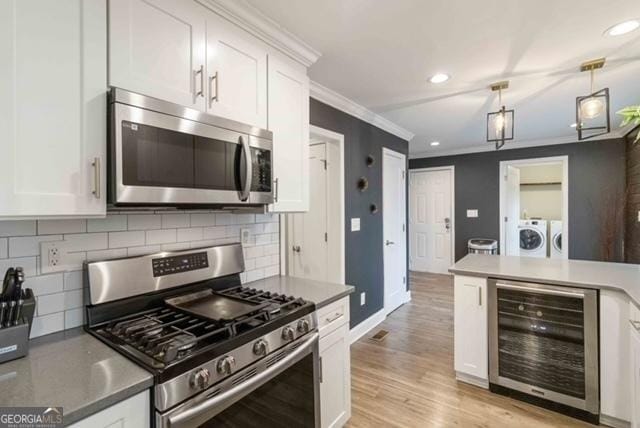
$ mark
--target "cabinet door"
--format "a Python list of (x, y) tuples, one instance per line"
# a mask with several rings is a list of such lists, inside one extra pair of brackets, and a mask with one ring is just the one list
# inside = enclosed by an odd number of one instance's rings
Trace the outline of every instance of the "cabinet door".
[(206, 82), (205, 75), (205, 22), (204, 11), (195, 2), (168, 0), (118, 0), (109, 2), (109, 85), (205, 111)]
[(269, 93), (268, 108), (268, 127), (273, 133), (274, 142), (273, 147), (273, 175), (275, 183), (275, 197), (276, 201), (270, 209), (276, 212), (297, 212), (308, 211), (309, 203), (309, 80), (306, 74), (306, 69), (297, 67), (285, 59), (273, 54), (268, 58), (268, 89)]
[(267, 50), (260, 40), (252, 37), (246, 32), (212, 12), (208, 12), (206, 21), (207, 47), (207, 109), (209, 113), (263, 128), (267, 128)]
[(454, 283), (454, 340), (455, 368), (456, 372), (472, 376), (481, 380), (488, 380), (488, 358), (487, 293), (487, 282), (485, 278), (455, 276)]
[(631, 348), (632, 388), (632, 404), (631, 427), (634, 428), (640, 428), (640, 330), (632, 326), (631, 329)]
[(351, 415), (350, 378), (350, 363), (349, 330), (348, 324), (344, 324), (326, 336), (320, 339), (319, 347), (322, 369), (322, 379), (320, 385), (321, 424), (322, 428), (333, 427), (341, 427), (347, 422)]
[(85, 216), (104, 215), (106, 211), (105, 173), (107, 64), (106, 59), (107, 27), (106, 2), (86, 0), (63, 0), (52, 2), (29, 0), (13, 0), (0, 3), (0, 125), (0, 218), (63, 216)]
[(105, 409), (71, 425), (70, 428), (145, 428), (150, 426), (150, 405), (149, 391), (147, 390)]

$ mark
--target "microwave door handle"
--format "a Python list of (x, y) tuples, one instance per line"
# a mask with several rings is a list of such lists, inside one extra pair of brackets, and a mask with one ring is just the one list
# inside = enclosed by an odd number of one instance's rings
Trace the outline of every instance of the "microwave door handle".
[(319, 337), (318, 333), (314, 333), (297, 348), (284, 358), (264, 371), (239, 384), (233, 388), (200, 403), (191, 408), (178, 412), (174, 415), (168, 417), (168, 426), (173, 427), (187, 425), (190, 420), (204, 414), (209, 414), (223, 404), (236, 401), (244, 396), (270, 379), (292, 366), (317, 343)]
[(243, 187), (241, 191), (240, 196), (241, 201), (247, 201), (249, 198), (252, 182), (252, 162), (250, 148), (247, 137), (240, 136), (239, 139), (241, 145), (245, 156), (246, 168), (246, 175)]

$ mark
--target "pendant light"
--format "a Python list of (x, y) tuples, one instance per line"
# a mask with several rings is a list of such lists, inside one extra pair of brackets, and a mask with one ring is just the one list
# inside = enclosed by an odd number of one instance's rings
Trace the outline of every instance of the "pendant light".
[(602, 68), (605, 63), (605, 58), (601, 58), (583, 63), (580, 68), (581, 72), (590, 72), (590, 94), (585, 96), (578, 96), (576, 99), (576, 128), (579, 140), (584, 140), (606, 134), (610, 131), (610, 116), (609, 89), (605, 88), (594, 92), (595, 71)]
[(502, 90), (508, 89), (509, 85), (509, 81), (503, 81), (489, 85), (492, 92), (498, 91), (498, 111), (487, 113), (487, 142), (495, 143), (496, 150), (497, 150), (504, 146), (505, 142), (514, 139), (514, 110), (506, 110), (505, 106), (502, 103)]

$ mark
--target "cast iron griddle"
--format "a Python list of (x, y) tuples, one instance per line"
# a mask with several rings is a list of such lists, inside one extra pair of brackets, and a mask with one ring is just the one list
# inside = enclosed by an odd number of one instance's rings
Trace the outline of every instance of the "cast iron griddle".
[(194, 315), (207, 318), (211, 320), (220, 322), (231, 321), (248, 314), (253, 313), (269, 305), (269, 302), (257, 303), (250, 302), (243, 299), (229, 297), (216, 293), (211, 290), (205, 290), (188, 294), (164, 300), (166, 304), (182, 311), (190, 313)]

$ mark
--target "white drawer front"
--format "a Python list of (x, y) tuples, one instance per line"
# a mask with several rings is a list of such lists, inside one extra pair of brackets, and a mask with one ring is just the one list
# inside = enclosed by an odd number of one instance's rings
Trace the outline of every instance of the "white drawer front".
[(319, 332), (321, 337), (329, 333), (344, 324), (349, 322), (349, 298), (345, 296), (345, 298), (330, 304), (320, 309), (317, 314), (318, 318), (318, 324)]

